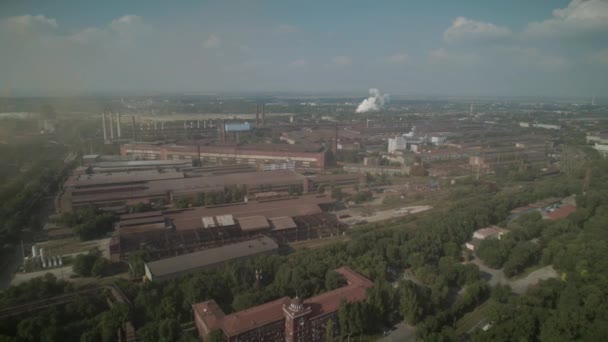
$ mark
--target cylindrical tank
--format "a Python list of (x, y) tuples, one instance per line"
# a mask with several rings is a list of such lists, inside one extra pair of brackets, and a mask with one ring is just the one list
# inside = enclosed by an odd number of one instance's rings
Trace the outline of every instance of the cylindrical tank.
[(43, 256), (42, 258), (41, 256), (42, 268), (46, 268), (47, 266), (46, 260)]
[(55, 256), (52, 256), (51, 258), (52, 262), (52, 266), (55, 267), (57, 266), (57, 260)]
[(36, 245), (32, 245), (32, 257), (35, 258), (38, 256), (38, 250)]
[(59, 266), (62, 266), (63, 265), (62, 256), (58, 256), (59, 264)]
[(41, 247), (39, 250), (39, 254), (41, 258), (44, 258), (45, 257), (45, 253), (43, 252), (45, 252), (44, 248)]

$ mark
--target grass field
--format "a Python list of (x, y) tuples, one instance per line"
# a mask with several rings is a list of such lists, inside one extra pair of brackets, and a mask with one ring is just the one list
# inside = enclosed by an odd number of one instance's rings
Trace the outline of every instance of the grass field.
[(456, 333), (459, 337), (465, 334), (481, 321), (487, 317), (490, 311), (496, 304), (493, 300), (489, 299), (480, 305), (474, 310), (464, 315), (461, 319), (457, 321), (456, 326)]

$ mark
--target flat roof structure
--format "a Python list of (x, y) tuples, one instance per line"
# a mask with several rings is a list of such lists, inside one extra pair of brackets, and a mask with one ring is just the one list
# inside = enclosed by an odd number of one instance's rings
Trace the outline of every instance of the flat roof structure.
[(264, 236), (262, 237), (233, 244), (225, 245), (221, 247), (208, 249), (202, 251), (181, 255), (174, 257), (151, 262), (145, 264), (146, 277), (151, 281), (164, 280), (192, 272), (229, 261), (248, 257), (252, 257), (260, 254), (271, 253), (278, 249), (278, 244), (273, 240)]
[(242, 230), (246, 231), (251, 230), (257, 230), (271, 228), (266, 217), (259, 215), (255, 215), (253, 216), (243, 217), (238, 219), (238, 222)]
[[(281, 217), (286, 216), (290, 217), (317, 214), (323, 212), (318, 204), (325, 203), (331, 203), (334, 201), (325, 197), (320, 198), (309, 196), (299, 198), (276, 201), (240, 203), (207, 207), (200, 207), (172, 214), (166, 216), (172, 220), (176, 230), (187, 230), (200, 228), (201, 224), (201, 218), (206, 217), (216, 217), (230, 213), (240, 223), (243, 218), (258, 216), (266, 218)], [(251, 220), (245, 220), (246, 224)]]
[(273, 226), (273, 230), (279, 230), (292, 229), (297, 227), (297, 225), (292, 218), (287, 216), (271, 218), (270, 219)]
[(474, 232), (473, 238), (476, 239), (484, 240), (488, 238), (497, 237), (499, 238), (500, 236), (505, 234), (509, 232), (509, 230), (501, 228), (497, 226), (489, 226), (491, 227), (482, 228)]
[(147, 203), (151, 201), (162, 199), (169, 201), (178, 198), (191, 198), (203, 192), (216, 191), (223, 191), (226, 187), (237, 186), (242, 186), (253, 192), (264, 186), (286, 189), (290, 185), (304, 184), (305, 177), (293, 171), (287, 170), (278, 170), (276, 171), (262, 171), (215, 175), (187, 178), (180, 172), (139, 171), (126, 173), (85, 175), (79, 177), (72, 177), (64, 184), (65, 192), (60, 196), (58, 208), (59, 212), (68, 212), (78, 207), (93, 204), (100, 207), (113, 206), (122, 206), (139, 203)]

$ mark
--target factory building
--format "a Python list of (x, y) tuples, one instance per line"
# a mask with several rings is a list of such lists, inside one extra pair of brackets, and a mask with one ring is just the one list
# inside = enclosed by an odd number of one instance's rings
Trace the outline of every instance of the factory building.
[(388, 153), (394, 154), (397, 150), (405, 150), (407, 146), (407, 142), (406, 139), (402, 135), (398, 135), (397, 137), (391, 138), (388, 139)]
[(219, 164), (240, 164), (259, 165), (261, 170), (264, 164), (279, 164), (289, 162), (294, 163), (295, 169), (316, 170), (321, 170), (325, 168), (325, 152), (321, 151), (319, 146), (309, 146), (287, 145), (283, 144), (253, 145), (208, 146), (190, 145), (163, 145), (141, 144), (123, 144), (121, 148), (121, 155), (143, 160), (162, 160), (199, 159), (204, 163)]
[(254, 307), (227, 315), (222, 310), (214, 300), (193, 304), (194, 321), (202, 341), (209, 341), (209, 334), (218, 330), (224, 341), (236, 342), (271, 341), (321, 341), (325, 339), (328, 321), (332, 320), (334, 328), (334, 336), (338, 336), (340, 330), (337, 313), (342, 300), (351, 303), (365, 301), (367, 289), (373, 287), (373, 283), (368, 279), (345, 266), (335, 270), (346, 280), (346, 285), (337, 289), (303, 300), (298, 297), (293, 298), (285, 297)]
[(141, 249), (146, 249), (153, 258), (160, 258), (196, 252), (201, 250), (252, 239), (262, 236), (267, 236), (278, 242), (287, 242), (321, 238), (342, 233), (345, 228), (334, 215), (326, 212), (336, 202), (329, 197), (317, 195), (300, 196), (302, 197), (274, 200), (263, 200), (212, 206), (128, 214), (122, 215), (110, 243), (110, 256), (113, 261), (126, 260), (129, 254)]
[(279, 192), (287, 192), (290, 186), (304, 187), (305, 177), (290, 170), (243, 172), (224, 174), (191, 174), (195, 177), (186, 177), (183, 172), (172, 171), (160, 172), (151, 170), (147, 171), (73, 175), (64, 184), (63, 191), (57, 199), (56, 204), (57, 212), (62, 213), (70, 212), (77, 208), (92, 205), (105, 210), (116, 211), (123, 211), (130, 206), (140, 203), (153, 203), (162, 201), (168, 205), (182, 199), (195, 200), (199, 194), (210, 192), (224, 191), (226, 187), (238, 187), (245, 190), (249, 195), (270, 189)]
[(226, 245), (219, 247), (159, 260), (145, 263), (145, 277), (150, 281), (163, 281), (220, 265), (226, 262), (236, 260), (274, 253), (278, 250), (278, 243), (267, 237), (263, 236), (259, 238)]

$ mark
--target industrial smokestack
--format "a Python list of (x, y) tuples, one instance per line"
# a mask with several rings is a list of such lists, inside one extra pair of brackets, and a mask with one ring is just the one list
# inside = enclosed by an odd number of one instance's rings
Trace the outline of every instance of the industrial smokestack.
[(132, 127), (133, 125), (132, 131), (133, 137), (132, 137), (135, 142), (136, 140), (136, 127), (135, 116), (132, 116)]
[(337, 153), (338, 135), (338, 126), (336, 123), (335, 128), (335, 132), (334, 139), (332, 147), (332, 151), (334, 155), (334, 157)]
[(259, 104), (256, 104), (256, 126), (259, 126), (260, 123), (259, 118)]
[(121, 136), (121, 126), (120, 119), (120, 115), (117, 111), (116, 115), (117, 127), (117, 133), (119, 139)]
[(110, 136), (113, 141), (114, 138), (113, 121), (113, 116), (111, 112), (109, 113), (110, 123)]
[(265, 104), (262, 104), (262, 112), (261, 123), (263, 127), (265, 124)]
[(102, 113), (102, 119), (103, 131), (104, 143), (107, 139), (106, 122), (105, 114), (106, 113)]

